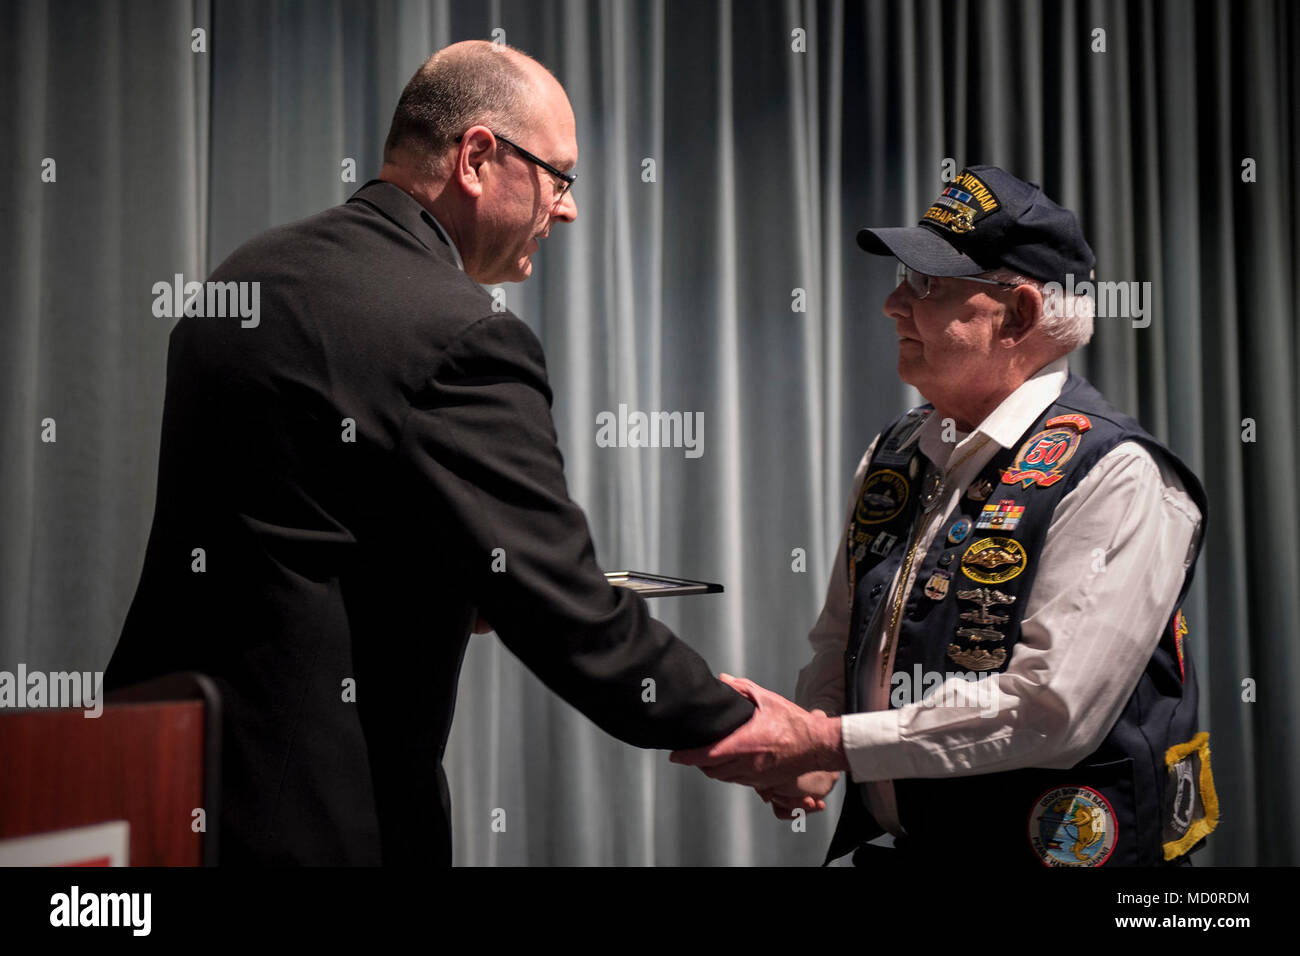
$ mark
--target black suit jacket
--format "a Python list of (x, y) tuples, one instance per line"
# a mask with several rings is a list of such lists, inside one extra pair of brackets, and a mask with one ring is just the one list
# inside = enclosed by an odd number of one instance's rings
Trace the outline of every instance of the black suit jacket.
[[(138, 589), (104, 680), (108, 690), (181, 668), (215, 677), (224, 699), (221, 853), (224, 863), (364, 864), (451, 861), (449, 794), (441, 763), (452, 719), (460, 665), (477, 609), (511, 650), (546, 684), (614, 737), (640, 747), (689, 748), (715, 741), (749, 719), (753, 705), (714, 678), (705, 661), (649, 615), (643, 598), (606, 584), (583, 513), (567, 495), (541, 344), (515, 315), (493, 311), (490, 295), (456, 267), (453, 252), (419, 203), (391, 184), (373, 181), (342, 205), (258, 236), (232, 253), (209, 281), (260, 282), (260, 321), (246, 329), (238, 318), (184, 317), (170, 337), (156, 511)], [(642, 702), (643, 679), (656, 680), (656, 702)]]

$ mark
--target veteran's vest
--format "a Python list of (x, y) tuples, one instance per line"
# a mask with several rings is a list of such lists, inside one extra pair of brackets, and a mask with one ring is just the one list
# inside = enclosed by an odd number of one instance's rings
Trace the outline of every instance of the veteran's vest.
[[(1176, 471), (1204, 519), (1208, 513), (1204, 491), (1193, 473), (1133, 419), (1117, 411), (1084, 379), (1070, 375), (1059, 397), (1026, 432), (1017, 447), (1000, 451), (966, 488), (951, 511), (938, 515), (944, 497), (933, 471), (928, 475), (916, 439), (932, 407), (913, 409), (883, 433), (867, 469), (849, 527), (847, 560), (853, 605), (846, 653), (846, 713), (860, 712), (871, 682), (890, 681), (891, 692), (891, 707), (923, 698), (944, 677), (958, 675), (973, 683), (971, 701), (981, 700), (979, 681), (1010, 666), (1020, 635), (1020, 625), (1055, 508), (1097, 461), (1121, 442), (1137, 442)], [(1208, 734), (1197, 734), (1197, 686), (1191, 658), (1182, 648), (1187, 628), (1181, 609), (1196, 565), (1193, 559), (1155, 651), (1114, 726), (1096, 751), (1068, 770), (1030, 769), (934, 779), (894, 780), (898, 811), (909, 849), (950, 859), (957, 853), (1001, 865), (1157, 865), (1184, 856), (1216, 826), (1218, 811), (1209, 765)], [(867, 811), (858, 786), (851, 782), (828, 861), (884, 832)], [(870, 642), (887, 625), (895, 655), (891, 674), (867, 665)], [(915, 566), (915, 586), (890, 600), (890, 585), (902, 566), (900, 585)], [(922, 528), (937, 521), (939, 527), (927, 552), (912, 547)], [(1070, 638), (1087, 641), (1086, 629)]]

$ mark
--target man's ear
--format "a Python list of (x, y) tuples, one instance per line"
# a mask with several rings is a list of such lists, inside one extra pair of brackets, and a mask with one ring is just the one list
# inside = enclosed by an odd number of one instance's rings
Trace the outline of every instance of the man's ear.
[(453, 177), (463, 190), (476, 199), (481, 196), (489, 161), (495, 153), (496, 145), (496, 138), (486, 126), (476, 126), (470, 128), (460, 139), (458, 152), (456, 153)]
[(1043, 315), (1043, 297), (1040, 290), (1026, 283), (1018, 286), (1013, 292), (1013, 300), (1006, 310), (999, 336), (1002, 346), (1010, 348), (1018, 345), (1040, 325)]

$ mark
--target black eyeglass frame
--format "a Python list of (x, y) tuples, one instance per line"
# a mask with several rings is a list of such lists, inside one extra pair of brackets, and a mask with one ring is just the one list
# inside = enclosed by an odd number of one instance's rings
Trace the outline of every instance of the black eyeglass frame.
[[(576, 174), (563, 172), (547, 162), (506, 137), (494, 131), (491, 131), (496, 140), (515, 150), (520, 156), (561, 180), (564, 184), (552, 201), (552, 204), (558, 204), (573, 185), (577, 178)], [(464, 133), (456, 138), (455, 142), (460, 142), (463, 138)]]

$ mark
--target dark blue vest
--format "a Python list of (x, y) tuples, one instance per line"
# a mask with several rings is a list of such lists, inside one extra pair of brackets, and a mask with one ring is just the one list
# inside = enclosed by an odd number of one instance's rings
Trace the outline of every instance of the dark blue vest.
[[(931, 407), (915, 408), (884, 431), (866, 471), (850, 526), (848, 552), (853, 608), (846, 652), (846, 713), (860, 712), (871, 682), (889, 678), (891, 689), (909, 689), (902, 702), (922, 699), (918, 676), (959, 674), (975, 682), (1009, 667), (1054, 509), (1096, 462), (1122, 441), (1137, 442), (1176, 471), (1203, 516), (1207, 514), (1205, 494), (1193, 472), (1132, 419), (1116, 410), (1086, 381), (1071, 374), (1061, 394), (1012, 448), (997, 453), (946, 515), (925, 512), (924, 462), (916, 439)], [(1208, 735), (1197, 734), (1197, 684), (1190, 657), (1182, 653), (1186, 624), (1180, 609), (1192, 578), (1193, 560), (1158, 645), (1119, 718), (1097, 750), (1069, 770), (1030, 769), (937, 779), (912, 778), (893, 782), (908, 850), (950, 857), (958, 849), (985, 863), (1012, 865), (1154, 865), (1178, 859), (1198, 844), (1218, 820), (1209, 764)], [(865, 808), (858, 786), (851, 783), (828, 860), (884, 832)], [(892, 674), (865, 666), (869, 641), (879, 634), (878, 616), (898, 629)], [(884, 604), (899, 566), (917, 566), (912, 591)], [(911, 551), (914, 532), (929, 522), (939, 526), (928, 552)]]

